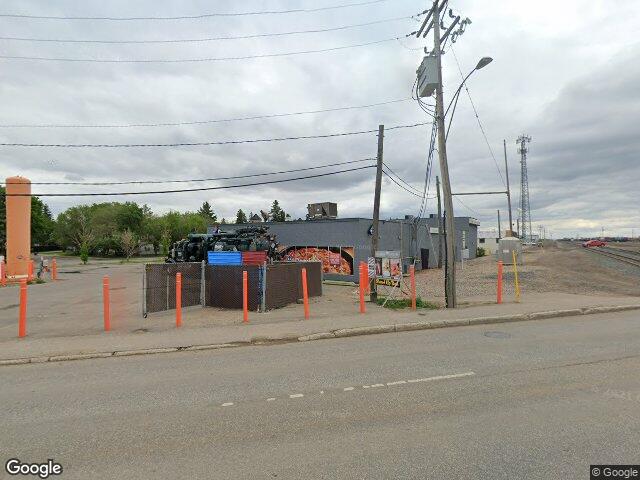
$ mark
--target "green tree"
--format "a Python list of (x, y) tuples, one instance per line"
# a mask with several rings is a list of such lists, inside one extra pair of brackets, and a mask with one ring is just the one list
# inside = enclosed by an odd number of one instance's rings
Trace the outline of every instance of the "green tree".
[(245, 213), (244, 213), (242, 209), (239, 209), (236, 217), (235, 223), (247, 223), (247, 217)]
[(77, 252), (84, 248), (88, 251), (93, 244), (95, 238), (91, 223), (91, 207), (87, 205), (83, 205), (70, 208), (58, 215), (55, 225), (54, 233), (54, 237), (56, 241), (63, 249), (70, 248)]
[(276, 222), (282, 222), (286, 221), (286, 215), (285, 211), (281, 208), (278, 201), (274, 200), (272, 204), (272, 206), (270, 212), (271, 221)]
[(31, 245), (45, 245), (51, 242), (54, 228), (54, 222), (49, 207), (37, 197), (31, 197)]
[(198, 214), (202, 216), (209, 221), (214, 222), (218, 221), (217, 220), (217, 215), (214, 213), (212, 208), (208, 201), (205, 201), (202, 205), (198, 211)]
[(126, 229), (125, 231), (120, 234), (120, 247), (127, 261), (136, 253), (139, 247), (139, 242), (137, 237), (130, 229)]

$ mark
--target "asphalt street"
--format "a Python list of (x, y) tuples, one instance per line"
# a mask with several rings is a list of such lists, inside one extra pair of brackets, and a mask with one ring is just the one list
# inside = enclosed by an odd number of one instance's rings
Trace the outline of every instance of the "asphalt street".
[(438, 479), (588, 479), (590, 463), (640, 464), (640, 317), (634, 312), (515, 323), (442, 329), (267, 346), (4, 367), (0, 368), (0, 447), (4, 478), (12, 478), (4, 470), (4, 463), (12, 457), (31, 463), (53, 459), (65, 468), (60, 478), (99, 479), (215, 478)]

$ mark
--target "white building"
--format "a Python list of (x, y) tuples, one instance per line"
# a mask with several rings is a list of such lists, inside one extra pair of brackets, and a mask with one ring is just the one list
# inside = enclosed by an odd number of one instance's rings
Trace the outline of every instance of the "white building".
[(497, 230), (478, 230), (478, 241), (477, 246), (485, 250), (486, 255), (494, 255), (498, 249), (499, 243), (499, 235)]

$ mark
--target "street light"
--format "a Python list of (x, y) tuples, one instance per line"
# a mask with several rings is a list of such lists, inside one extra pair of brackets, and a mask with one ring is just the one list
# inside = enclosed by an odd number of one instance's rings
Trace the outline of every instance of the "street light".
[(448, 113), (453, 103), (454, 106), (447, 129), (446, 134), (446, 138), (448, 135), (459, 96), (462, 88), (465, 84), (469, 77), (475, 72), (483, 68), (492, 62), (494, 60), (490, 57), (482, 57), (478, 62), (476, 66), (464, 79), (460, 85), (457, 89), (445, 113), (445, 118)]

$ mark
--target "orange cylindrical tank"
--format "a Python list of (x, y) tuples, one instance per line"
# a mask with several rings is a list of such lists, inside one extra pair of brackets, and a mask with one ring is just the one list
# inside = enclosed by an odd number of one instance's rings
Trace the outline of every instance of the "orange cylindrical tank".
[(31, 229), (31, 181), (25, 178), (17, 176), (6, 178), (6, 227), (7, 277), (12, 278), (26, 278), (30, 259)]

